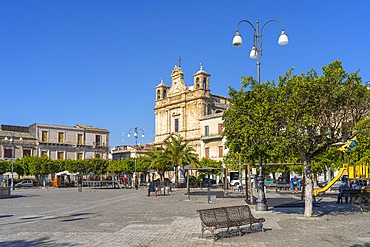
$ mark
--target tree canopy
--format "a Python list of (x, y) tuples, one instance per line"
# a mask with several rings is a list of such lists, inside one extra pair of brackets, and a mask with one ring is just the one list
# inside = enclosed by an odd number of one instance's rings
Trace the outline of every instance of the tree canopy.
[(361, 82), (358, 72), (350, 74), (344, 71), (340, 61), (335, 61), (323, 67), (321, 76), (313, 69), (304, 74), (293, 75), (293, 69), (289, 70), (284, 76), (279, 77), (279, 81), (276, 85), (272, 82), (257, 84), (251, 77), (242, 79), (242, 88), (238, 91), (231, 89), (229, 93), (231, 106), (224, 114), (224, 132), (230, 152), (237, 152), (243, 154), (249, 161), (262, 156), (264, 160), (283, 161), (293, 157), (299, 157), (304, 166), (305, 194), (305, 216), (312, 216), (312, 179), (311, 160), (325, 151), (335, 143), (348, 141), (355, 135), (355, 124), (367, 116), (370, 103), (370, 93)]

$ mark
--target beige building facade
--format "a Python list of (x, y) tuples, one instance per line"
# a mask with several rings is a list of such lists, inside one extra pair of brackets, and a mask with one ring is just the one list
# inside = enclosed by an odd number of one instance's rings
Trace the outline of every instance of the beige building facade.
[(32, 135), (38, 140), (37, 151), (38, 156), (45, 156), (55, 160), (57, 159), (62, 160), (66, 159), (77, 160), (92, 158), (108, 159), (109, 147), (109, 132), (108, 130), (85, 125), (78, 124), (75, 126), (63, 126), (43, 124), (34, 124), (29, 127), (31, 135)]
[(22, 126), (4, 125), (0, 125), (0, 159), (7, 160), (11, 160), (13, 156), (15, 159), (24, 157), (28, 155), (32, 156), (36, 156), (36, 148), (37, 142), (36, 138), (29, 133), (29, 128)]
[[(154, 110), (155, 112), (155, 138), (154, 145), (161, 145), (165, 140), (174, 135), (183, 137), (185, 141), (190, 141), (189, 145), (193, 147), (200, 158), (206, 157), (208, 147), (208, 157), (217, 160), (219, 160), (223, 158), (215, 154), (221, 150), (220, 145), (224, 151), (222, 136), (218, 131), (220, 123), (222, 127), (222, 113), (228, 106), (227, 97), (211, 94), (210, 83), (210, 79), (211, 75), (205, 71), (201, 65), (199, 70), (193, 76), (193, 81), (191, 85), (187, 86), (184, 79), (184, 74), (180, 66), (175, 66), (171, 74), (171, 86), (167, 86), (162, 79), (160, 83), (156, 88), (156, 97)], [(219, 134), (213, 138), (205, 133), (206, 126), (213, 132)], [(214, 154), (214, 150), (216, 146), (218, 151)], [(224, 155), (223, 151), (217, 154)]]
[[(73, 160), (81, 160), (89, 158), (95, 158), (108, 159), (109, 149), (109, 131), (105, 129), (79, 124), (75, 126), (64, 126), (35, 123), (29, 126), (23, 126), (1, 125), (0, 132), (0, 159), (22, 158), (27, 155), (40, 157), (43, 156), (51, 158), (53, 160), (64, 160), (68, 159)], [(14, 157), (12, 153), (14, 147)]]
[(201, 138), (201, 148), (200, 157), (205, 158), (209, 158), (218, 161), (222, 161), (223, 157), (228, 153), (225, 147), (225, 137), (222, 136), (223, 126), (222, 113), (215, 113), (200, 118), (200, 127), (202, 131)]

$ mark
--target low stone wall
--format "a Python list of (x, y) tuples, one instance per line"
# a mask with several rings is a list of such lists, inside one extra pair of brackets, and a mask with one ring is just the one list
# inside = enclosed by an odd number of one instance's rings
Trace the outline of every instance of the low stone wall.
[(0, 198), (9, 197), (11, 196), (11, 187), (0, 187)]

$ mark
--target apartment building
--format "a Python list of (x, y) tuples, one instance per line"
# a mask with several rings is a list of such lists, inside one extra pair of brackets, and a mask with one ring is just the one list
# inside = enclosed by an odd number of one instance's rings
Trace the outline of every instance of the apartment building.
[[(13, 159), (11, 157), (17, 158), (21, 158), (28, 155), (32, 156), (36, 156), (36, 150), (37, 142), (36, 138), (29, 133), (28, 127), (21, 126), (5, 125), (0, 125), (0, 159), (9, 160)], [(13, 153), (14, 150), (14, 155)]]
[(112, 160), (124, 160), (126, 159), (144, 156), (151, 148), (151, 146), (147, 144), (141, 144), (137, 146), (120, 145), (115, 147), (116, 148), (111, 149)]
[(59, 159), (63, 159), (80, 160), (90, 158), (95, 158), (108, 159), (109, 147), (109, 131), (105, 129), (79, 124), (75, 126), (65, 126), (36, 123), (26, 127), (22, 126), (1, 125), (0, 134), (0, 158), (5, 159), (11, 159), (14, 147), (14, 158), (21, 158), (27, 155), (36, 156), (43, 156), (48, 157), (54, 160)]
[(222, 136), (223, 126), (222, 113), (215, 113), (213, 114), (207, 115), (199, 119), (200, 127), (202, 131), (201, 138), (201, 149), (200, 157), (205, 158), (209, 158), (218, 161), (222, 161), (223, 157), (227, 154), (227, 150), (225, 148), (225, 143), (226, 139)]

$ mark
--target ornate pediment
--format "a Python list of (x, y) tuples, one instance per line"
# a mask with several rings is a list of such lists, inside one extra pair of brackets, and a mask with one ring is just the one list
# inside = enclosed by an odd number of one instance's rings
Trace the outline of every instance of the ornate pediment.
[(184, 82), (184, 74), (181, 68), (177, 66), (175, 66), (173, 71), (172, 72), (171, 76), (172, 78), (172, 84), (168, 92), (168, 96), (175, 94), (181, 93), (187, 91), (187, 87)]

